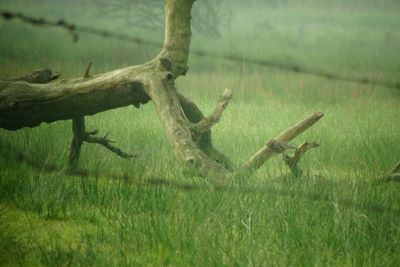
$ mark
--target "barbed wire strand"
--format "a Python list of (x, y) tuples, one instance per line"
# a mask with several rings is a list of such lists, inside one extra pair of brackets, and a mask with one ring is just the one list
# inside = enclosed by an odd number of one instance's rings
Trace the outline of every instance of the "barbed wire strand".
[[(190, 54), (201, 57), (209, 57), (214, 59), (218, 59), (250, 64), (282, 70), (292, 72), (312, 75), (331, 80), (341, 81), (367, 85), (381, 86), (396, 89), (400, 89), (400, 82), (393, 82), (367, 77), (360, 77), (348, 76), (321, 70), (308, 68), (300, 65), (275, 61), (270, 60), (245, 58), (236, 54), (225, 54), (192, 49), (191, 48)], [(68, 22), (62, 19), (55, 21), (50, 21), (46, 19), (29, 16), (20, 12), (15, 12), (0, 10), (1, 16), (7, 21), (14, 19), (19, 19), (24, 22), (36, 26), (44, 26), (59, 27), (68, 31), (72, 35), (74, 43), (78, 41), (79, 37), (78, 33), (85, 33), (107, 38), (134, 43), (140, 45), (145, 45), (160, 48), (163, 44), (159, 42), (131, 36), (119, 33), (83, 26)]]

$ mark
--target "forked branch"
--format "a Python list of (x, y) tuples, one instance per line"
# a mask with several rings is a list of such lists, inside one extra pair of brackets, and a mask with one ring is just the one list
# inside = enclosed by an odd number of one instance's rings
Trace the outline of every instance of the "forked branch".
[(224, 111), (228, 105), (233, 96), (233, 94), (231, 90), (226, 88), (224, 92), (218, 101), (215, 109), (211, 115), (205, 118), (204, 118), (193, 126), (194, 129), (197, 133), (202, 134), (210, 130), (217, 123), (218, 123)]
[(291, 171), (296, 177), (300, 177), (302, 174), (302, 170), (299, 168), (298, 163), (303, 155), (310, 149), (315, 148), (319, 146), (319, 143), (318, 143), (314, 141), (310, 142), (306, 141), (298, 147), (297, 147), (293, 156), (290, 156), (286, 154), (283, 155), (283, 158), (286, 163), (289, 167)]
[(80, 153), (81, 148), (84, 142), (90, 143), (99, 144), (103, 146), (112, 152), (123, 158), (128, 159), (134, 157), (134, 155), (129, 154), (125, 152), (111, 144), (115, 141), (108, 139), (108, 133), (103, 137), (94, 136), (98, 133), (98, 130), (91, 131), (86, 133), (85, 125), (85, 121), (84, 117), (81, 117), (73, 119), (72, 124), (73, 132), (73, 136), (70, 147), (70, 153), (68, 165), (69, 169), (72, 170), (77, 169)]
[(115, 142), (107, 138), (108, 134), (107, 133), (104, 137), (100, 137), (94, 136), (94, 134), (92, 133), (97, 133), (97, 131), (94, 131), (92, 132), (86, 133), (84, 140), (85, 142), (99, 144), (103, 146), (112, 152), (121, 157), (127, 159), (132, 158), (135, 156), (133, 155), (125, 152), (111, 144)]
[[(284, 131), (277, 137), (274, 139), (278, 141), (273, 143), (281, 142), (282, 143), (286, 143), (290, 141), (305, 131), (317, 122), (323, 117), (323, 113), (317, 112), (312, 114), (303, 120), (292, 127)], [(262, 166), (265, 162), (275, 154), (280, 152), (281, 154), (284, 150), (282, 152), (278, 151), (271, 146), (271, 141), (270, 141), (258, 151), (245, 163), (240, 172), (241, 173), (250, 173)]]

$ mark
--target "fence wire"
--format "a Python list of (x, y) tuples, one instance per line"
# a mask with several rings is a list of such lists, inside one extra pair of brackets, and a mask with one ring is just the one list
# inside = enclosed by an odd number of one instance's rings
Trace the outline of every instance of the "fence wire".
[[(243, 56), (235, 54), (227, 54), (191, 49), (190, 54), (201, 57), (206, 57), (214, 59), (228, 60), (228, 61), (251, 64), (266, 67), (292, 72), (312, 75), (335, 81), (341, 81), (367, 85), (379, 86), (396, 89), (400, 89), (400, 82), (395, 82), (362, 76), (348, 76), (322, 70), (309, 68), (295, 64), (262, 59), (256, 59), (246, 58)], [(36, 26), (47, 26), (63, 28), (71, 34), (74, 42), (78, 42), (79, 38), (79, 33), (90, 34), (106, 38), (111, 38), (117, 40), (134, 43), (140, 45), (144, 45), (158, 48), (162, 47), (162, 43), (149, 40), (143, 38), (135, 37), (116, 32), (109, 31), (83, 26), (68, 22), (62, 19), (54, 21), (48, 20), (43, 18), (33, 17), (20, 12), (13, 12), (4, 10), (0, 10), (0, 13), (4, 20), (9, 21), (13, 19), (18, 19), (26, 23)]]

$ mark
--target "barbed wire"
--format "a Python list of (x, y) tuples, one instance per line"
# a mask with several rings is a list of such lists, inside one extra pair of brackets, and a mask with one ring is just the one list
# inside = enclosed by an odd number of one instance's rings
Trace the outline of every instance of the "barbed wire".
[[(255, 59), (247, 58), (234, 54), (225, 54), (192, 49), (191, 48), (190, 54), (201, 57), (206, 57), (242, 63), (246, 63), (266, 67), (292, 72), (312, 75), (331, 80), (341, 81), (367, 85), (381, 86), (396, 89), (400, 89), (400, 82), (395, 82), (366, 77), (361, 77), (347, 76), (322, 70), (309, 68), (295, 64), (262, 59)], [(7, 21), (14, 19), (19, 19), (24, 22), (36, 26), (44, 26), (59, 27), (68, 31), (72, 35), (74, 43), (79, 40), (79, 33), (85, 33), (107, 38), (134, 43), (140, 45), (145, 45), (160, 48), (163, 44), (159, 42), (131, 36), (120, 33), (113, 32), (70, 23), (62, 19), (54, 21), (51, 21), (46, 19), (29, 16), (20, 12), (15, 12), (0, 10), (1, 16)]]

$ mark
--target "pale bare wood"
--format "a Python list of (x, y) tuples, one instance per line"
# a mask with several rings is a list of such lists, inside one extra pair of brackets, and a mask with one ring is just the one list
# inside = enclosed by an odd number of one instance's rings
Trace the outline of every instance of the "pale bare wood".
[(187, 62), (188, 62), (189, 52), (191, 41), (191, 12), (193, 4), (196, 0), (165, 0), (165, 34), (164, 45), (158, 57), (159, 58), (166, 58), (170, 60), (172, 64), (172, 71), (176, 77), (181, 75), (185, 75), (188, 69)]
[(229, 103), (233, 96), (233, 92), (229, 89), (225, 89), (224, 93), (222, 95), (218, 101), (215, 109), (210, 116), (204, 118), (193, 126), (194, 130), (198, 132), (200, 134), (202, 134), (208, 131), (217, 123), (218, 123), (224, 111), (229, 104)]
[[(233, 171), (235, 167), (229, 157), (215, 148), (212, 142), (212, 138), (211, 129), (210, 130), (199, 135), (198, 133), (192, 131), (192, 137), (197, 145), (204, 153), (215, 161), (221, 164), (230, 171)], [(203, 114), (196, 104), (188, 99), (181, 93), (177, 92), (178, 99), (183, 110), (185, 115), (190, 122), (194, 124), (199, 122), (204, 118)]]
[[(283, 132), (275, 138), (276, 140), (287, 143), (305, 131), (317, 122), (323, 117), (323, 113), (317, 112), (312, 114), (300, 122), (288, 129)], [(276, 152), (269, 146), (265, 145), (258, 151), (246, 162), (242, 168), (241, 172), (249, 172), (253, 171), (257, 169), (264, 164), (266, 160), (273, 156)], [(267, 144), (271, 142), (270, 140)]]
[(180, 105), (173, 80), (168, 80), (163, 73), (155, 73), (151, 75), (159, 76), (159, 78), (154, 77), (150, 79), (152, 82), (146, 89), (146, 93), (150, 96), (158, 114), (158, 116), (164, 128), (166, 135), (173, 147), (177, 158), (187, 166), (193, 167), (198, 170), (198, 171), (201, 176), (219, 179), (225, 178), (228, 172), (224, 166), (211, 158), (199, 148), (193, 139), (190, 129), (191, 124), (187, 119)]
[[(165, 38), (164, 45), (160, 53), (154, 60), (139, 66), (133, 66), (116, 70), (105, 74), (89, 77), (90, 64), (83, 78), (66, 81), (59, 81), (51, 84), (35, 85), (24, 82), (0, 82), (0, 127), (13, 130), (28, 126), (33, 127), (38, 125), (42, 122), (50, 122), (60, 120), (81, 118), (83, 123), (76, 124), (76, 128), (83, 128), (84, 136), (83, 141), (98, 143), (110, 149), (110, 141), (105, 137), (100, 139), (85, 131), (83, 117), (107, 110), (132, 104), (137, 107), (142, 104), (152, 100), (162, 125), (178, 159), (186, 165), (194, 167), (203, 176), (219, 179), (232, 175), (232, 169), (226, 156), (212, 148), (210, 128), (221, 118), (224, 109), (229, 101), (225, 100), (218, 103), (216, 109), (206, 121), (197, 113), (196, 106), (182, 100), (177, 92), (174, 81), (178, 76), (186, 74), (191, 37), (190, 25), (191, 11), (194, 0), (165, 0)], [(290, 149), (289, 141), (310, 127), (322, 117), (322, 113), (316, 113), (305, 120), (282, 133), (275, 139), (271, 140), (246, 163), (245, 169), (256, 169), (274, 154)], [(202, 122), (199, 138), (195, 138), (193, 134), (193, 123)], [(196, 114), (192, 117), (187, 114)]]
[(0, 81), (0, 127), (9, 130), (15, 130), (25, 127), (34, 127), (43, 122), (50, 122), (71, 119), (81, 116), (89, 115), (115, 108), (131, 105), (137, 105), (147, 103), (150, 99), (143, 90), (143, 84), (147, 81), (143, 81), (142, 74), (154, 69), (154, 62), (142, 65), (124, 68), (113, 71), (90, 78), (79, 78), (67, 81), (58, 81), (46, 84), (33, 84), (26, 82), (20, 82)]

